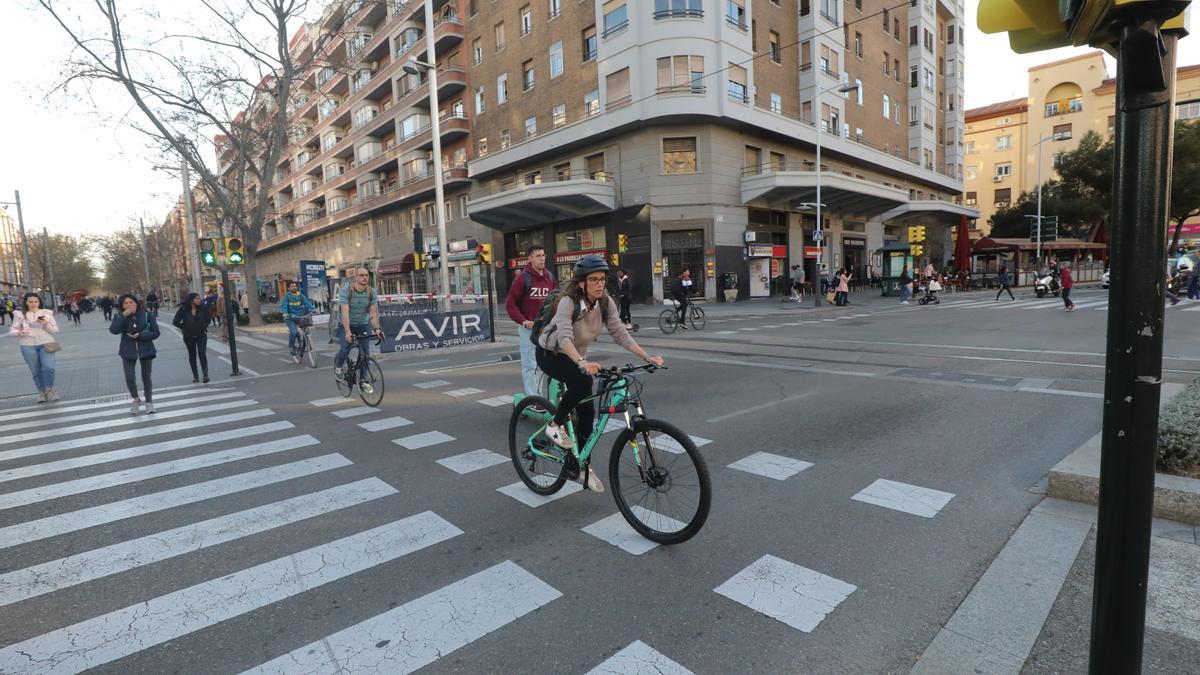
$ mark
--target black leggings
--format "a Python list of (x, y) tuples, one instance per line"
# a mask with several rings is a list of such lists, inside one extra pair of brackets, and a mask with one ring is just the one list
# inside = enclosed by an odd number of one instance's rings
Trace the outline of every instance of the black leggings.
[(622, 298), (619, 302), (619, 317), (622, 322), (627, 324), (632, 323), (631, 312), (631, 300), (627, 298)]
[(142, 375), (142, 381), (144, 392), (144, 400), (148, 403), (152, 401), (152, 387), (151, 374), (153, 357), (133, 360), (134, 359), (122, 359), (126, 383), (130, 393), (133, 398), (139, 398), (135, 375), (135, 369), (136, 365), (140, 360)]
[(1061, 293), (1061, 297), (1064, 302), (1065, 308), (1070, 308), (1075, 304), (1069, 299), (1071, 288), (1063, 288)]
[(204, 377), (208, 377), (208, 365), (206, 351), (207, 334), (203, 334), (195, 337), (184, 336), (183, 339), (188, 352), (189, 363), (194, 379), (199, 377), (197, 370), (197, 356), (199, 361)]
[(1016, 300), (1012, 293), (1008, 285), (1002, 285), (996, 296), (996, 300), (1000, 300), (999, 299), (1002, 293), (1007, 292), (1012, 300)]
[(539, 347), (536, 351), (536, 360), (539, 368), (549, 376), (565, 385), (566, 389), (562, 394), (554, 420), (555, 424), (562, 426), (566, 423), (572, 410), (577, 412), (576, 438), (582, 443), (592, 434), (595, 412), (592, 401), (582, 402), (592, 393), (593, 378), (580, 370), (578, 365), (564, 354), (551, 352)]

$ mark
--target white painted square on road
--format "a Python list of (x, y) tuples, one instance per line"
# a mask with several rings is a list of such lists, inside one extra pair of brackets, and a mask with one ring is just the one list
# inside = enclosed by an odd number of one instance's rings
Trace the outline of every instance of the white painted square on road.
[(928, 518), (934, 517), (955, 495), (950, 493), (884, 479), (879, 479), (852, 497), (852, 499)]
[[(662, 450), (676, 454), (683, 454), (685, 449), (674, 439), (668, 436), (662, 435), (657, 435), (652, 437), (653, 447), (657, 449)], [(710, 439), (694, 436), (689, 436), (697, 448), (704, 446), (712, 442)]]
[(349, 418), (374, 413), (379, 411), (379, 409), (371, 406), (358, 406), (358, 407), (333, 411), (332, 414), (340, 418)]
[(514, 395), (503, 395), (497, 397), (481, 399), (475, 402), (494, 408), (513, 404), (514, 400)]
[(751, 332), (760, 330), (760, 328), (754, 327), (749, 327), (745, 328), (742, 328), (737, 330), (744, 332)]
[(355, 400), (349, 397), (337, 396), (335, 397), (329, 397), (310, 401), (310, 404), (319, 407), (326, 407), (340, 404), (351, 403)]
[(458, 398), (476, 394), (483, 393), (483, 390), (471, 387), (466, 388), (451, 390), (443, 392), (444, 395)]
[(782, 481), (795, 475), (813, 466), (812, 463), (792, 458), (760, 451), (727, 465), (729, 468)]
[(736, 334), (739, 332), (735, 330), (726, 330), (724, 331), (717, 331), (713, 334), (722, 335), (731, 335)]
[(375, 432), (410, 425), (414, 423), (412, 421), (400, 416), (395, 416), (386, 418), (373, 420), (361, 423), (358, 426), (370, 432)]
[(413, 386), (420, 389), (428, 389), (437, 388), (450, 385), (450, 382), (443, 380), (435, 380), (433, 381), (413, 384)]
[(782, 324), (784, 326), (798, 326), (803, 325), (804, 322), (791, 322)]
[(632, 643), (588, 672), (587, 675), (692, 675), (692, 672), (639, 640)]
[(626, 424), (623, 417), (610, 416), (602, 433), (608, 433), (614, 431), (619, 431), (626, 428)]
[[(580, 529), (584, 532), (635, 555), (640, 555), (655, 548), (659, 545), (643, 537), (632, 528), (619, 512)], [(634, 504), (631, 508), (639, 520), (657, 530), (667, 532), (673, 532), (687, 527), (685, 523)]]
[(437, 460), (437, 463), (461, 475), (500, 464), (508, 462), (509, 458), (498, 453), (485, 449), (480, 449), (473, 451)]
[(809, 634), (842, 602), (856, 590), (856, 586), (771, 555), (765, 555), (716, 588), (715, 592), (801, 631)]
[(524, 483), (520, 482), (514, 483), (497, 489), (497, 491), (510, 497), (530, 507), (535, 508), (578, 492), (582, 490), (582, 486), (578, 482), (568, 481), (559, 491), (549, 496), (538, 495), (528, 489)]
[(411, 450), (415, 450), (455, 440), (455, 438), (442, 432), (436, 430), (392, 440), (396, 444)]
[(783, 327), (779, 325), (764, 325), (760, 328), (767, 329), (773, 329)]

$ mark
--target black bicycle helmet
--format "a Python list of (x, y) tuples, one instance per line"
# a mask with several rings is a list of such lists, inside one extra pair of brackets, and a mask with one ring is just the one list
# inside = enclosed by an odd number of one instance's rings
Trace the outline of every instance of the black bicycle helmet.
[(599, 271), (610, 272), (610, 266), (602, 256), (592, 254), (583, 256), (576, 264), (574, 268), (574, 279), (579, 280), (586, 279), (589, 274)]

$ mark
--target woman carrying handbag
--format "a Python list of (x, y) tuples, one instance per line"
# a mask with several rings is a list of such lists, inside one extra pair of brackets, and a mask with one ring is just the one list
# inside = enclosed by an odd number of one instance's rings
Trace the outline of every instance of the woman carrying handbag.
[(14, 313), (10, 334), (19, 336), (21, 354), (31, 371), (34, 384), (38, 391), (37, 402), (57, 401), (61, 398), (54, 387), (55, 371), (55, 353), (61, 348), (53, 336), (59, 330), (52, 311), (41, 307), (41, 297), (34, 293), (27, 293), (22, 300), (22, 308)]
[(134, 296), (127, 294), (121, 296), (118, 302), (119, 313), (115, 316), (110, 326), (110, 332), (121, 336), (119, 350), (119, 354), (122, 359), (127, 386), (131, 395), (131, 414), (138, 415), (141, 404), (135, 376), (137, 363), (141, 364), (146, 414), (153, 413), (151, 370), (152, 362), (156, 355), (156, 350), (153, 341), (160, 336), (156, 321)]

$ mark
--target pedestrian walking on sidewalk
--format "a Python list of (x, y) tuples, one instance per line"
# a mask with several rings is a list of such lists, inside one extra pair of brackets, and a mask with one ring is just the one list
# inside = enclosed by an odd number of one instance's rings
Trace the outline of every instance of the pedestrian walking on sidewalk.
[(112, 298), (105, 296), (99, 300), (99, 305), (106, 321), (112, 321), (113, 306), (114, 304)]
[(803, 268), (799, 265), (793, 265), (791, 269), (791, 279), (792, 291), (790, 299), (794, 302), (801, 302), (803, 298), (803, 288), (805, 277)]
[(848, 304), (849, 283), (852, 277), (846, 268), (841, 268), (837, 275), (837, 290), (834, 303), (838, 306), (844, 306)]
[(193, 375), (193, 383), (200, 382), (200, 375), (197, 370), (197, 358), (200, 365), (204, 383), (210, 382), (206, 352), (207, 336), (207, 328), (209, 324), (209, 316), (202, 304), (202, 299), (198, 293), (193, 292), (188, 294), (177, 310), (172, 323), (182, 334), (182, 338), (188, 353), (189, 364)]
[(904, 265), (899, 280), (899, 285), (901, 304), (909, 304), (908, 299), (911, 294), (912, 279), (907, 265)]
[(539, 396), (541, 378), (531, 337), (533, 325), (548, 295), (559, 287), (552, 271), (547, 269), (545, 248), (539, 245), (531, 245), (528, 254), (528, 261), (523, 270), (515, 276), (506, 296), (505, 305), (508, 316), (518, 324), (518, 343), (521, 360), (521, 371), (525, 396)]
[(1070, 265), (1064, 262), (1059, 264), (1060, 283), (1062, 288), (1061, 296), (1064, 302), (1064, 311), (1075, 311), (1076, 305), (1070, 299), (1070, 292), (1074, 285), (1070, 270)]
[(37, 402), (57, 401), (60, 397), (54, 386), (55, 374), (55, 353), (59, 348), (54, 336), (59, 330), (52, 311), (41, 307), (41, 297), (34, 293), (27, 293), (22, 300), (22, 308), (14, 313), (10, 335), (18, 335), (21, 353), (30, 370), (35, 387), (38, 391)]
[(1187, 288), (1187, 299), (1200, 300), (1200, 271), (1193, 268), (1190, 270)]
[(1002, 293), (1007, 292), (1011, 299), (1015, 301), (1015, 298), (1010, 289), (1010, 278), (1006, 266), (1002, 266), (999, 271), (998, 282), (1000, 285), (1000, 289), (997, 294), (995, 301), (999, 300)]
[(136, 367), (140, 362), (145, 403), (144, 410), (147, 414), (155, 412), (152, 401), (152, 362), (156, 355), (154, 342), (159, 336), (159, 329), (153, 317), (135, 297), (129, 294), (124, 294), (117, 301), (119, 312), (114, 318), (110, 326), (110, 333), (121, 336), (119, 350), (119, 355), (122, 359), (126, 383), (132, 398), (130, 411), (134, 415), (139, 414), (142, 403), (136, 383)]
[(82, 313), (78, 302), (73, 300), (68, 304), (68, 315), (75, 325), (81, 325), (81, 315)]
[(627, 329), (632, 329), (631, 307), (632, 297), (631, 280), (623, 268), (618, 270), (616, 291), (619, 308), (620, 319)]

